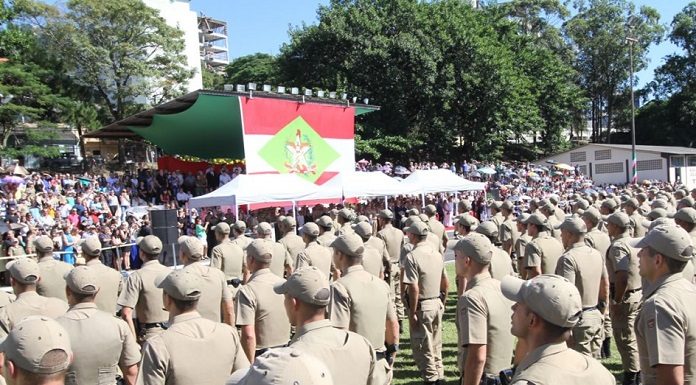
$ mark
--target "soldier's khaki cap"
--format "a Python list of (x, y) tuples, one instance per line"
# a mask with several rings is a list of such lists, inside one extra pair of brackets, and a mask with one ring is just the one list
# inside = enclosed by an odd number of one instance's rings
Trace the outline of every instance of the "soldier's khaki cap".
[(616, 209), (617, 205), (618, 206), (617, 202), (613, 199), (606, 199), (602, 202), (601, 207), (606, 208), (612, 210)]
[(573, 207), (577, 210), (587, 210), (590, 206), (589, 202), (586, 200), (581, 198), (574, 202)]
[(417, 216), (421, 213), (420, 212), (419, 210), (415, 208), (410, 208), (412, 209), (408, 209), (406, 213), (408, 217), (409, 216)]
[(638, 209), (640, 206), (640, 204), (636, 198), (630, 198), (624, 202), (624, 206), (629, 206), (635, 209)]
[(408, 227), (412, 224), (418, 222), (422, 222), (421, 218), (420, 217), (416, 215), (412, 215), (405, 218), (402, 217), (402, 221), (404, 225), (404, 227)]
[(83, 240), (81, 244), (81, 249), (83, 254), (90, 256), (99, 256), (101, 252), (102, 245), (97, 236), (92, 236)]
[(394, 217), (394, 215), (392, 211), (387, 209), (383, 209), (379, 211), (378, 216), (379, 218), (386, 219), (393, 219)]
[(292, 216), (284, 216), (280, 222), (283, 226), (288, 227), (296, 227), (297, 224), (295, 218)]
[(95, 295), (99, 290), (99, 286), (97, 276), (94, 271), (94, 270), (86, 266), (77, 266), (69, 271), (65, 276), (66, 284), (73, 293), (84, 295)]
[(696, 209), (695, 209), (691, 207), (684, 207), (679, 210), (674, 214), (671, 216), (675, 219), (679, 219), (686, 222), (694, 224), (696, 224)]
[(39, 252), (46, 253), (54, 251), (54, 246), (53, 242), (51, 238), (45, 235), (42, 235), (35, 238), (33, 242), (34, 248)]
[(202, 259), (204, 251), (204, 247), (202, 243), (198, 238), (191, 236), (180, 236), (177, 241), (181, 251), (185, 255), (193, 259)]
[(14, 280), (22, 284), (29, 285), (37, 283), (41, 276), (38, 264), (33, 258), (21, 257), (6, 263), (6, 268)]
[(460, 203), (459, 201), (458, 205), (461, 210), (459, 211), (470, 211), (472, 208), (471, 202), (469, 200), (463, 199), (465, 200), (460, 200)]
[(418, 216), (421, 221), (425, 223), (427, 223), (429, 221), (429, 217), (425, 214), (419, 214)]
[(372, 234), (372, 227), (369, 223), (365, 222), (360, 222), (353, 226), (352, 225), (353, 230), (360, 236), (364, 238), (369, 238)]
[(437, 209), (435, 205), (431, 204), (428, 204), (424, 209), (424, 213), (428, 215), (428, 216), (432, 216), (436, 214), (437, 214)]
[(269, 244), (268, 240), (260, 239), (254, 239), (248, 246), (246, 250), (247, 256), (252, 258), (260, 262), (266, 263), (270, 263), (272, 260), (272, 251)]
[(361, 257), (364, 251), (364, 246), (362, 238), (358, 234), (354, 233), (343, 234), (339, 236), (331, 243), (330, 247), (352, 257)]
[(645, 228), (647, 228), (650, 230), (658, 226), (663, 225), (667, 225), (674, 226), (675, 222), (671, 219), (668, 217), (660, 217), (652, 221), (646, 220), (642, 221), (641, 225)]
[(558, 197), (555, 195), (551, 195), (548, 197), (548, 201), (553, 205), (557, 205), (559, 201)]
[[(67, 369), (71, 363), (73, 354), (71, 349), (70, 338), (66, 330), (57, 322), (49, 317), (41, 316), (29, 316), (18, 322), (2, 343), (0, 349), (5, 355), (5, 359), (12, 362), (19, 367), (30, 373), (49, 375), (60, 372)], [(58, 349), (65, 353), (65, 360), (44, 360), (45, 354)]]
[(420, 221), (413, 221), (408, 227), (404, 229), (404, 232), (413, 234), (423, 236), (427, 235), (429, 231), (428, 227), (424, 222)]
[(273, 230), (273, 227), (267, 222), (262, 222), (257, 225), (257, 233), (260, 234), (264, 235), (268, 235), (272, 234)]
[(527, 224), (534, 224), (538, 226), (542, 226), (546, 228), (548, 228), (548, 224), (547, 219), (543, 214), (537, 213), (532, 213), (527, 219), (524, 223)]
[(502, 202), (493, 200), (489, 203), (488, 208), (499, 210), (501, 206)]
[(530, 215), (529, 213), (520, 213), (517, 217), (517, 222), (521, 224), (526, 226), (527, 225), (526, 221), (529, 219)]
[(504, 210), (512, 211), (514, 208), (514, 206), (512, 202), (508, 200), (505, 200), (500, 206), (501, 209), (506, 209)]
[(356, 218), (356, 222), (365, 222), (369, 223), (369, 218), (367, 216), (363, 215), (358, 215)]
[(320, 217), (316, 220), (316, 224), (321, 227), (325, 229), (329, 229), (333, 227), (333, 220), (328, 216), (325, 215)]
[(617, 212), (607, 217), (606, 222), (611, 223), (623, 228), (629, 227), (630, 225), (630, 219), (628, 215), (622, 212)]
[(214, 226), (214, 231), (219, 234), (224, 234), (222, 235), (230, 234), (230, 226), (225, 222), (221, 222)]
[(201, 297), (202, 284), (200, 276), (186, 269), (180, 269), (173, 271), (164, 277), (160, 277), (157, 281), (157, 287), (163, 289), (166, 294), (175, 299), (183, 301), (192, 301), (197, 300)]
[(596, 207), (591, 206), (586, 209), (582, 214), (582, 218), (586, 219), (596, 224), (598, 223), (602, 220), (602, 216), (601, 214)]
[(241, 231), (245, 231), (247, 227), (245, 222), (240, 220), (236, 220), (232, 226), (235, 230)]
[(512, 301), (525, 304), (531, 310), (546, 321), (557, 326), (568, 328), (575, 326), (581, 319), (582, 311), (582, 301), (578, 289), (573, 284), (562, 276), (550, 275), (540, 275), (526, 281), (512, 276), (504, 276), (501, 281), (501, 289), (504, 296)]
[(163, 244), (159, 238), (153, 235), (149, 235), (144, 237), (138, 237), (137, 244), (140, 249), (144, 252), (148, 254), (153, 255), (160, 254), (163, 248)]
[(653, 200), (650, 206), (653, 209), (659, 208), (667, 210), (669, 208), (669, 204), (666, 200), (659, 198), (654, 200)]
[(548, 202), (539, 208), (541, 209), (539, 210), (545, 210), (552, 214), (555, 212), (555, 206), (549, 202)]
[(320, 231), (319, 227), (316, 223), (310, 222), (308, 222), (303, 225), (301, 229), (301, 233), (306, 235), (315, 237), (319, 235)]
[(647, 218), (652, 221), (659, 218), (665, 217), (669, 216), (666, 210), (662, 208), (655, 208), (647, 214)]
[(693, 253), (693, 247), (690, 235), (683, 229), (677, 226), (670, 226), (663, 225), (655, 227), (651, 230), (641, 239), (637, 239), (631, 242), (631, 246), (635, 248), (642, 248), (649, 247), (661, 254), (667, 257), (680, 261), (688, 261), (692, 259)]
[(456, 222), (460, 225), (466, 227), (474, 228), (478, 226), (479, 224), (479, 220), (475, 217), (467, 213), (461, 216), (460, 216), (458, 221)]
[(491, 221), (484, 221), (476, 228), (475, 232), (483, 235), (488, 237), (492, 237), (494, 238), (498, 237), (499, 230), (497, 226)]
[(493, 245), (487, 237), (481, 234), (475, 233), (471, 233), (458, 241), (452, 250), (459, 251), (464, 255), (481, 264), (489, 264), (492, 258), (493, 252)]
[(684, 207), (693, 207), (696, 203), (696, 202), (693, 197), (691, 197), (690, 195), (683, 198), (679, 201), (679, 205), (683, 206)]
[(647, 200), (648, 197), (646, 193), (642, 192), (638, 194), (637, 193), (636, 197), (639, 201), (643, 201)]
[(342, 208), (342, 209), (338, 211), (338, 216), (341, 217), (346, 220), (352, 220), (353, 214), (350, 210), (346, 208)]
[(305, 303), (320, 306), (327, 306), (331, 298), (331, 293), (328, 278), (315, 266), (307, 266), (299, 269), (292, 273), (287, 280), (274, 286), (274, 290), (276, 294), (286, 294)]
[(329, 368), (322, 361), (308, 353), (291, 347), (281, 347), (283, 348), (272, 349), (257, 357), (250, 368), (235, 371), (227, 381), (225, 385), (334, 385)]
[(570, 217), (565, 219), (562, 223), (557, 226), (556, 229), (565, 230), (570, 232), (574, 234), (585, 234), (587, 231), (587, 227), (584, 221), (578, 217)]

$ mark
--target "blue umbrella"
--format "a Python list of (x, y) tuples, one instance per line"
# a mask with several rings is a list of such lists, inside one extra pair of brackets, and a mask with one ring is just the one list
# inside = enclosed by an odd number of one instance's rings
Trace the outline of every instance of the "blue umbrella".
[(497, 172), (493, 169), (489, 167), (482, 167), (484, 168), (480, 168), (477, 170), (479, 173), (488, 174), (496, 174)]

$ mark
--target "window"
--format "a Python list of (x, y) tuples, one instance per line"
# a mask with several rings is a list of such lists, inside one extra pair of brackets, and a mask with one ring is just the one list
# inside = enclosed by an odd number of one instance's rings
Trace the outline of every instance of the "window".
[(611, 163), (595, 164), (595, 172), (596, 174), (600, 174), (617, 173), (623, 172), (623, 165), (625, 165), (621, 162), (617, 162), (615, 163)]
[(582, 162), (586, 161), (586, 152), (582, 151), (584, 152), (571, 152), (570, 155), (570, 161), (571, 163), (578, 162)]
[(580, 165), (579, 164), (578, 169), (581, 175), (587, 175), (587, 165)]
[(607, 150), (596, 150), (595, 153), (595, 160), (607, 160), (611, 159), (611, 150), (609, 149), (605, 149)]
[(671, 163), (671, 167), (684, 167), (684, 156), (672, 156), (670, 157)]
[(655, 159), (651, 160), (643, 160), (637, 161), (637, 170), (639, 171), (658, 170), (662, 169), (662, 159)]
[(687, 163), (689, 167), (696, 167), (696, 156), (690, 156), (687, 158), (688, 162), (689, 163)]

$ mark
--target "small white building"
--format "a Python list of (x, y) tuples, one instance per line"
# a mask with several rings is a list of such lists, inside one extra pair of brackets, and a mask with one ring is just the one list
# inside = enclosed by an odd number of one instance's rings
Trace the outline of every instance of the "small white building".
[[(539, 159), (534, 163), (541, 164), (551, 161), (577, 166), (581, 173), (591, 178), (597, 184), (622, 184), (630, 182), (632, 152), (631, 145), (619, 144), (602, 144), (592, 143), (570, 150)], [(647, 179), (673, 182), (678, 181), (685, 184), (688, 188), (696, 188), (696, 148), (668, 146), (636, 145), (638, 178), (639, 182)]]

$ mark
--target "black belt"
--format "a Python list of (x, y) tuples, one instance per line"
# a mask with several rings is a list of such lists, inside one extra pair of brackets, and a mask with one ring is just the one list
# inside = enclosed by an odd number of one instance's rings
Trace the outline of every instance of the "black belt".
[(626, 292), (624, 292), (628, 294), (632, 293), (642, 290), (642, 287), (641, 287), (634, 289), (630, 290), (626, 290)]
[(166, 323), (158, 322), (160, 323), (144, 323), (139, 326), (144, 329), (150, 329), (159, 327), (167, 330), (168, 326)]
[(386, 359), (387, 356), (386, 351), (381, 351), (383, 352), (376, 352), (376, 359), (378, 360), (382, 359)]
[(597, 309), (597, 308), (596, 304), (595, 306), (585, 307), (582, 308), (582, 310), (583, 312), (595, 310)]
[(282, 345), (271, 347), (261, 349), (257, 349), (255, 352), (255, 357), (257, 357), (263, 354), (269, 350), (279, 348), (286, 347), (287, 345), (288, 344), (283, 344), (285, 345)]

